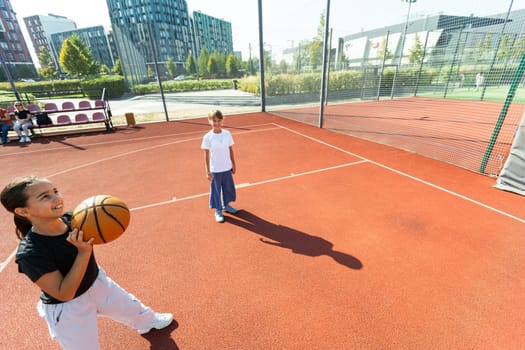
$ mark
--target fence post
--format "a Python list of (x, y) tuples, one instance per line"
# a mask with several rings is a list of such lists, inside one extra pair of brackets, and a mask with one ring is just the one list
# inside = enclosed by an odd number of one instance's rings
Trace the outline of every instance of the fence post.
[(482, 93), (480, 99), (480, 100), (484, 100), (487, 84), (488, 86), (488, 81), (492, 75), (492, 70), (496, 60), (499, 49), (500, 44), (502, 40), (503, 36), (505, 32), (506, 24), (507, 24), (514, 0), (511, 0), (509, 6), (504, 23), (503, 24), (501, 31), (493, 57), (490, 64), (489, 69), (487, 76), (487, 80), (483, 85)]
[(426, 35), (425, 42), (423, 50), (423, 54), (421, 58), (420, 66), (417, 77), (416, 84), (414, 92), (414, 97), (416, 97), (419, 86), (420, 79), (424, 63), (424, 59), (425, 59), (428, 41), (429, 33), (431, 32), (427, 31)]
[(384, 68), (385, 64), (386, 56), (388, 46), (389, 36), (390, 31), (388, 30), (387, 29), (385, 43), (384, 47), (385, 47), (383, 54), (381, 65), (381, 69), (379, 77), (377, 95), (377, 100), (379, 100), (381, 95), (381, 88), (382, 80), (384, 72)]
[(266, 112), (266, 97), (265, 84), (264, 49), (263, 32), (264, 34), (263, 27), (263, 19), (262, 0), (258, 0), (258, 11), (259, 33), (259, 57), (260, 79), (261, 106), (261, 112)]
[(448, 88), (452, 74), (456, 60), (457, 55), (459, 46), (461, 41), (461, 37), (463, 29), (462, 27), (459, 32), (458, 39), (453, 57), (453, 58), (450, 69), (448, 74), (448, 78), (446, 84), (444, 93), (444, 97), (445, 99), (448, 91)]

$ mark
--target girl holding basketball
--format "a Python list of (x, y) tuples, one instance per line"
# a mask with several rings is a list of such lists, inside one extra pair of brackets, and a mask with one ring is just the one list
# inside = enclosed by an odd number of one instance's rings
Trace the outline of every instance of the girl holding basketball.
[(173, 315), (155, 313), (109, 278), (97, 263), (94, 254), (92, 240), (84, 241), (82, 231), (71, 230), (70, 223), (71, 215), (65, 211), (64, 200), (54, 185), (45, 178), (31, 176), (14, 180), (4, 188), (0, 195), (0, 201), (9, 212), (13, 213), (17, 236), (20, 240), (16, 256), (19, 272), (26, 274), (41, 290), (40, 300), (37, 306), (38, 313), (46, 320), (51, 337), (57, 341), (63, 349), (100, 349), (98, 337), (97, 314), (104, 315), (138, 330), (139, 334), (145, 334), (154, 328), (161, 329), (168, 326), (173, 320)]
[(223, 210), (232, 213), (236, 213), (237, 209), (229, 205), (229, 203), (236, 200), (236, 192), (233, 179), (236, 169), (235, 160), (232, 146), (234, 142), (230, 132), (222, 128), (223, 118), (221, 111), (216, 110), (209, 113), (208, 120), (212, 128), (209, 132), (204, 135), (201, 146), (204, 151), (205, 157), (205, 169), (207, 179), (211, 181), (210, 190), (210, 200), (209, 204), (210, 208), (215, 209), (215, 218), (217, 222), (224, 222)]

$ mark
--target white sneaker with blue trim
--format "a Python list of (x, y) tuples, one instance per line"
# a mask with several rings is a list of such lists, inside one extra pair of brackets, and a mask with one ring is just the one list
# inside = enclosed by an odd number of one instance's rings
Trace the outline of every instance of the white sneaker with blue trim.
[(156, 313), (155, 316), (154, 320), (150, 327), (146, 329), (138, 330), (139, 334), (143, 335), (149, 332), (153, 329), (155, 329), (159, 330), (164, 328), (168, 326), (172, 323), (173, 319), (173, 315), (170, 313)]

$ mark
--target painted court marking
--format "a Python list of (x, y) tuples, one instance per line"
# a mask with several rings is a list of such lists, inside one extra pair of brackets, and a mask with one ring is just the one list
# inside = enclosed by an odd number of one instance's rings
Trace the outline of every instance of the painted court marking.
[[(234, 133), (237, 134), (243, 134), (281, 129), (300, 136), (307, 139), (360, 159), (359, 161), (347, 163), (335, 166), (313, 170), (305, 172), (261, 181), (252, 183), (244, 183), (236, 186), (236, 188), (245, 188), (288, 179), (300, 176), (328, 171), (340, 168), (353, 166), (365, 163), (373, 164), (388, 171), (392, 172), (441, 191), (474, 204), (522, 223), (525, 223), (525, 219), (513, 215), (448, 189), (382, 164), (323, 141), (284, 126), (275, 123), (271, 123), (276, 127)], [(54, 176), (94, 164), (143, 151), (149, 150), (183, 142), (199, 140), (202, 137), (174, 141), (153, 146), (147, 147), (113, 156), (102, 159), (69, 169), (47, 176), (48, 177)], [(208, 196), (208, 192), (179, 198), (174, 197), (170, 200), (150, 204), (129, 209), (135, 211), (159, 206), (192, 199)], [(0, 274), (13, 259), (16, 253), (16, 247), (6, 260), (0, 264)]]
[[(347, 163), (335, 166), (324, 168), (314, 170), (291, 175), (264, 180), (252, 183), (244, 183), (240, 185), (235, 185), (236, 189), (251, 187), (263, 184), (280, 181), (296, 177), (327, 171), (350, 166), (356, 165), (367, 162), (366, 160), (361, 160), (356, 162)], [(170, 200), (149, 204), (144, 206), (136, 207), (129, 210), (133, 211), (150, 208), (172, 203), (207, 196), (210, 194), (208, 192), (198, 194), (179, 198), (174, 197)]]
[[(192, 131), (190, 132), (174, 133), (170, 134), (140, 137), (129, 139), (87, 143), (74, 146), (77, 147), (81, 147), (98, 146), (115, 144), (122, 143), (127, 143), (139, 141), (148, 141), (158, 139), (167, 138), (175, 136), (193, 135), (194, 134), (200, 135), (201, 139), (203, 135), (203, 131)], [(67, 150), (71, 148), (71, 146), (60, 146), (56, 147), (47, 147), (44, 149), (33, 150), (29, 149), (24, 149), (23, 152), (24, 155), (30, 154), (41, 153), (46, 153), (50, 151), (54, 151)], [(264, 123), (262, 124), (253, 124), (244, 126), (244, 128), (252, 128), (261, 127), (269, 125), (275, 125), (272, 123)], [(9, 153), (2, 153), (0, 157), (16, 156), (20, 155), (20, 152), (13, 152)], [(258, 130), (250, 130), (253, 131), (260, 131)], [(56, 143), (60, 143), (58, 140)]]
[(403, 172), (380, 163), (366, 158), (340, 148), (304, 134), (289, 128), (275, 124), (291, 132), (313, 141), (317, 142), (324, 145), (367, 161), (377, 166), (400, 175), (434, 188), (457, 197), (505, 216), (525, 224), (525, 219), (516, 216), (480, 202), (478, 201), (453, 191), (419, 178)]
[[(109, 157), (97, 159), (97, 160), (63, 170), (59, 172), (46, 176), (47, 178), (59, 175), (90, 166), (96, 164), (123, 157), (134, 154), (167, 146), (191, 141), (202, 140), (202, 132), (199, 137), (195, 137), (187, 139), (180, 140), (168, 142), (156, 145), (149, 146), (132, 150), (132, 151), (120, 153)], [(235, 134), (244, 134), (260, 132), (279, 129), (276, 126), (271, 128), (261, 129), (257, 130), (253, 130), (238, 132)]]

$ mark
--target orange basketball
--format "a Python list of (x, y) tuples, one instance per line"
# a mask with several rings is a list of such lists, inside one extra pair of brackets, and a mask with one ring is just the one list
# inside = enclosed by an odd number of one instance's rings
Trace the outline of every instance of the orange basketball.
[(72, 228), (77, 228), (83, 231), (84, 239), (87, 240), (94, 236), (93, 244), (102, 244), (110, 242), (122, 235), (128, 226), (130, 219), (130, 211), (126, 204), (119, 198), (109, 195), (97, 195), (86, 199), (79, 204), (73, 211), (71, 223)]

